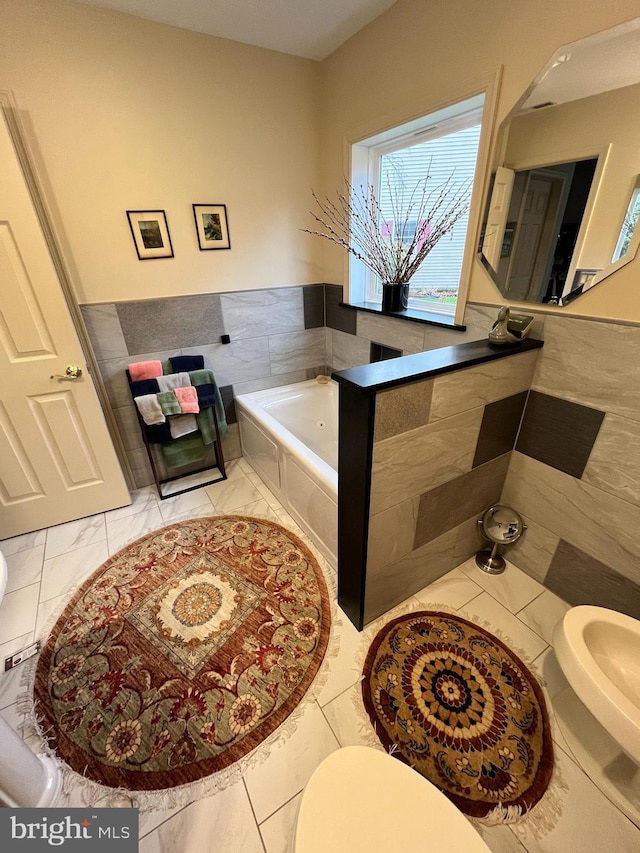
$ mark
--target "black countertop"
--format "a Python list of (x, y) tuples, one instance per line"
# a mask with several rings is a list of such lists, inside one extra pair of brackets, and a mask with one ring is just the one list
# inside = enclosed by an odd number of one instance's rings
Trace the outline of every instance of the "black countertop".
[(542, 340), (527, 338), (523, 342), (511, 345), (495, 345), (486, 340), (473, 341), (360, 366), (332, 373), (332, 378), (341, 384), (352, 386), (371, 393), (416, 381), (430, 378), (483, 363), (534, 350), (543, 346)]

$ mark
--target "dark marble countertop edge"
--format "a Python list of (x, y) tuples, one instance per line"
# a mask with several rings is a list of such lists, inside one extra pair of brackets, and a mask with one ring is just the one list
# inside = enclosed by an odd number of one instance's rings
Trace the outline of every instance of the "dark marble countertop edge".
[(464, 368), (534, 350), (543, 347), (543, 341), (529, 338), (520, 343), (512, 345), (492, 345), (486, 340), (479, 340), (359, 366), (332, 373), (332, 378), (340, 384), (350, 385), (366, 392), (372, 393), (420, 380), (431, 378)]
[(455, 323), (454, 319), (445, 315), (434, 314), (410, 308), (400, 312), (382, 312), (380, 305), (376, 303), (365, 302), (361, 303), (355, 303), (339, 302), (340, 307), (360, 311), (377, 314), (384, 317), (389, 317), (417, 322), (428, 325), (432, 325), (456, 331), (466, 331), (466, 325)]

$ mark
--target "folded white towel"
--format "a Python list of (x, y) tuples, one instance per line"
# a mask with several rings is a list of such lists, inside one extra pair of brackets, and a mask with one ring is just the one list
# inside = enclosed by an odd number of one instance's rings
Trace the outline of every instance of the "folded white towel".
[(135, 397), (134, 399), (138, 409), (146, 425), (152, 425), (165, 423), (166, 418), (158, 401), (157, 394), (148, 394)]
[(157, 380), (160, 391), (165, 391), (174, 390), (180, 387), (188, 387), (192, 385), (188, 372), (180, 372), (178, 373), (161, 375), (157, 377)]
[(194, 414), (184, 414), (169, 418), (170, 431), (172, 438), (176, 439), (187, 434), (197, 431), (198, 428), (195, 416)]

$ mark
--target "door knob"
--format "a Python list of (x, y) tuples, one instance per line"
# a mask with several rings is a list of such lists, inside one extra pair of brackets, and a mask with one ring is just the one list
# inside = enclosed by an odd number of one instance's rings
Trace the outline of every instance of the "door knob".
[(49, 378), (54, 379), (69, 381), (76, 380), (82, 376), (82, 370), (79, 366), (70, 364), (66, 367), (64, 375), (58, 374), (54, 374)]

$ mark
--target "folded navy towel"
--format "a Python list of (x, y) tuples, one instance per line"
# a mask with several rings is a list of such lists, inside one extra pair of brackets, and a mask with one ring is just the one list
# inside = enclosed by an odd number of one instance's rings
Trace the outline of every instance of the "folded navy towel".
[(194, 386), (197, 393), (198, 403), (201, 409), (206, 407), (215, 406), (216, 404), (216, 385), (210, 383)]
[(131, 392), (133, 397), (141, 396), (149, 394), (158, 393), (159, 387), (157, 379), (153, 378), (151, 379), (147, 379), (132, 381), (130, 383)]
[(172, 368), (174, 372), (188, 372), (194, 370), (203, 369), (204, 365), (204, 357), (201, 355), (189, 355), (187, 356), (178, 356), (169, 358)]
[(172, 438), (169, 421), (163, 424), (146, 426), (145, 429), (147, 438), (150, 443), (164, 443), (172, 440)]

